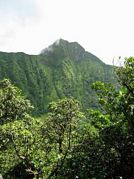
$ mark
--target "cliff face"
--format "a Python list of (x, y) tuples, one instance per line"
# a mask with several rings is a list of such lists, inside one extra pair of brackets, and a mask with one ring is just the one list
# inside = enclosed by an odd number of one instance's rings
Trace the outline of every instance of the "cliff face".
[(40, 55), (29, 55), (22, 53), (10, 53), (0, 52), (0, 79), (8, 78), (15, 84), (22, 89), (24, 93), (31, 101), (35, 107), (34, 114), (40, 114), (44, 113), (47, 109), (48, 103), (50, 102), (66, 96), (73, 96), (77, 99), (82, 103), (83, 108), (91, 107), (96, 107), (97, 105), (95, 93), (91, 90), (91, 84), (96, 81), (99, 80), (106, 82), (114, 82), (113, 71), (113, 66), (108, 65), (104, 64), (101, 60), (92, 54), (88, 52), (76, 42), (68, 43), (70, 42), (60, 39), (53, 44), (47, 48), (41, 51)]

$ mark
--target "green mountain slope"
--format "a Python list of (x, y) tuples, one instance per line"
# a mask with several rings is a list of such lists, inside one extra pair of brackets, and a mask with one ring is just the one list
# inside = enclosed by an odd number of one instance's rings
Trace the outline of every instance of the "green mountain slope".
[(42, 114), (47, 110), (47, 106), (50, 101), (56, 100), (65, 96), (73, 96), (77, 99), (82, 103), (83, 108), (86, 108), (90, 106), (95, 107), (97, 104), (95, 95), (91, 88), (91, 85), (94, 81), (99, 80), (109, 82), (114, 82), (113, 71), (113, 66), (107, 65), (91, 53), (87, 52), (76, 42), (70, 43), (67, 41), (60, 39), (46, 49), (42, 50), (42, 52), (38, 55), (29, 55), (22, 53), (10, 53), (0, 52), (0, 79), (7, 78), (11, 79), (12, 82), (22, 89), (24, 93), (32, 102), (35, 108), (34, 114)]

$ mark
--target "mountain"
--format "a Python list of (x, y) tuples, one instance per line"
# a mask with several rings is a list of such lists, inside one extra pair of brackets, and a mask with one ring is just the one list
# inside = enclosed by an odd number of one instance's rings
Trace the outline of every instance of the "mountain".
[(83, 109), (87, 108), (91, 106), (96, 108), (97, 104), (96, 97), (94, 92), (91, 88), (91, 84), (96, 81), (99, 80), (106, 82), (115, 82), (113, 71), (113, 66), (107, 65), (94, 55), (88, 52), (80, 45), (76, 42), (69, 42), (63, 39), (59, 39), (54, 43), (47, 48), (42, 50), (39, 55), (29, 55), (20, 52), (16, 53), (10, 53), (0, 52), (0, 79), (8, 78), (16, 85), (21, 88), (24, 93), (31, 101), (35, 107), (34, 114), (42, 114), (47, 111), (47, 107), (49, 102), (62, 98), (66, 96), (73, 96), (81, 102)]

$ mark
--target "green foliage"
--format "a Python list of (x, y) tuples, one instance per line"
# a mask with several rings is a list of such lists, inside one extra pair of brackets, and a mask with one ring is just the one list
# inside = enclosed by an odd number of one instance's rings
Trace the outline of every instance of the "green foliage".
[(33, 108), (28, 100), (27, 100), (21, 95), (21, 91), (17, 88), (12, 85), (11, 85), (10, 81), (5, 79), (1, 82), (0, 83), (0, 124), (6, 123), (11, 121), (14, 120), (21, 120), (22, 118), (26, 118), (28, 117), (27, 114), (28, 111)]
[(49, 112), (45, 119), (34, 119), (27, 113), (32, 107), (30, 102), (23, 97), (20, 90), (12, 85), (9, 80), (3, 80), (0, 84), (0, 89), (1, 95), (0, 97), (2, 109), (1, 107), (0, 144), (0, 166), (2, 175), (6, 178), (11, 178), (15, 179), (20, 178), (27, 177), (27, 178), (43, 176), (44, 175), (49, 178), (56, 176), (63, 165), (66, 159), (70, 154), (73, 147), (77, 143), (78, 124), (79, 120), (84, 116), (80, 111), (79, 105), (78, 101), (77, 101), (72, 98), (66, 98), (57, 102), (54, 102), (49, 105)]
[(90, 109), (91, 110), (88, 110), (87, 118), (90, 119), (90, 124), (96, 128), (96, 129), (100, 130), (104, 128), (105, 128), (105, 127), (110, 125), (110, 115), (103, 114), (102, 112), (98, 110), (94, 110)]
[(42, 132), (44, 140), (44, 144), (45, 142), (47, 146), (45, 148), (47, 155), (47, 162), (48, 168), (47, 168), (49, 176), (48, 178), (55, 176), (59, 173), (60, 168), (61, 168), (73, 147), (76, 143), (77, 139), (77, 128), (78, 122), (82, 117), (82, 113), (80, 112), (79, 105), (78, 101), (77, 101), (72, 98), (66, 98), (49, 104), (49, 111), (47, 119), (44, 124), (42, 128)]
[[(27, 101), (23, 95), (22, 97), (21, 91), (17, 88), (11, 84), (9, 80), (6, 79), (0, 82), (0, 163), (1, 173), (5, 175), (5, 174), (17, 165), (22, 162), (24, 166), (25, 164), (26, 170), (29, 166), (29, 156), (30, 156), (33, 149), (33, 144), (35, 141), (35, 137), (33, 132), (32, 123), (32, 118), (29, 114), (28, 112), (33, 108), (28, 100)], [(7, 174), (6, 178), (11, 178), (11, 176)]]
[(96, 95), (91, 88), (91, 84), (97, 80), (105, 81), (114, 82), (113, 71), (113, 67), (105, 64), (93, 55), (87, 52), (77, 43), (70, 43), (66, 41), (61, 40), (59, 45), (53, 44), (51, 47), (52, 50), (49, 50), (42, 54), (37, 56), (33, 55), (29, 55), (22, 53), (8, 53), (0, 52), (0, 79), (9, 78), (13, 83), (19, 87), (35, 107), (33, 113), (37, 115), (43, 114), (47, 112), (47, 107), (50, 102), (67, 97), (73, 96), (75, 99), (79, 100), (82, 104), (83, 109), (91, 107), (97, 107), (97, 101)]
[[(92, 87), (96, 92), (98, 96), (99, 108), (95, 109), (97, 102), (94, 92), (91, 89), (90, 83), (97, 79), (101, 80), (100, 74), (101, 74), (105, 65), (90, 54), (86, 52), (76, 43), (70, 45), (66, 42), (62, 41), (61, 47), (54, 45), (54, 52), (48, 53), (31, 59), (31, 63), (25, 61), (25, 80), (22, 76), (22, 84), (28, 85), (30, 83), (28, 87), (29, 91), (25, 89), (25, 93), (32, 93), (32, 100), (38, 110), (44, 111), (47, 103), (53, 99), (56, 102), (51, 102), (48, 107), (48, 113), (40, 118), (32, 118), (29, 113), (33, 108), (29, 101), (23, 96), (21, 91), (6, 79), (0, 82), (0, 173), (6, 178), (14, 179), (21, 178), (37, 178), (41, 177), (50, 178), (74, 178), (87, 179), (120, 178), (129, 179), (134, 178), (134, 126), (134, 58), (126, 59), (124, 66), (116, 69), (117, 76), (120, 86), (116, 87), (108, 83), (100, 82), (93, 83)], [(88, 100), (93, 102), (93, 108), (86, 110), (82, 113), (80, 110), (80, 103), (72, 97), (74, 94), (82, 103), (82, 107), (88, 104)], [(96, 67), (101, 71), (94, 77), (97, 71), (93, 71)], [(9, 70), (11, 76), (15, 79), (18, 78)], [(15, 61), (10, 64), (13, 70)], [(19, 54), (21, 58), (19, 62), (23, 64), (21, 60), (23, 55)], [(35, 68), (36, 65), (40, 67), (36, 71)], [(27, 73), (31, 69), (31, 76)], [(104, 74), (103, 81), (107, 81)], [(40, 82), (41, 78), (43, 78), (44, 82)], [(56, 57), (57, 62), (53, 63)], [(18, 73), (16, 68), (15, 74)], [(69, 48), (73, 47), (73, 51)], [(94, 59), (96, 63), (92, 63)], [(6, 65), (2, 66), (6, 69)], [(82, 52), (84, 55), (80, 56)], [(80, 51), (79, 55), (76, 54)], [(38, 76), (40, 80), (37, 80)], [(93, 94), (93, 98), (90, 96)], [(58, 100), (58, 98), (63, 98)]]
[(98, 179), (109, 178), (123, 178), (127, 179), (130, 178), (134, 178), (134, 165), (133, 167), (134, 159), (134, 107), (133, 109), (134, 101), (134, 58), (130, 58), (125, 61), (124, 67), (117, 68), (117, 73), (119, 82), (121, 86), (117, 89), (109, 84), (105, 84), (101, 82), (97, 82), (92, 86), (96, 91), (98, 95), (101, 109), (100, 111), (96, 110), (89, 110), (87, 114), (90, 124), (94, 126), (97, 130), (97, 135), (88, 135), (78, 147), (73, 149), (72, 157), (66, 161), (65, 167), (62, 171), (65, 178), (94, 178)]

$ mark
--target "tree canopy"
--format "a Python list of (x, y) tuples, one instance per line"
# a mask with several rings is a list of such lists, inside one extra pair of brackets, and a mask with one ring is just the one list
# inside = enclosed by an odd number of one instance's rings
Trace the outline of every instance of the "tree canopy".
[(134, 178), (134, 98), (134, 58), (130, 57), (131, 58), (125, 59), (124, 66), (116, 68), (116, 72), (119, 85), (117, 86), (100, 82), (93, 83), (92, 87), (98, 95), (99, 109), (87, 109), (86, 111), (82, 112), (79, 102), (71, 97), (58, 100), (49, 104), (48, 108), (49, 112), (44, 116), (40, 118), (34, 118), (29, 114), (33, 107), (27, 99), (23, 96), (21, 91), (6, 79), (0, 82), (0, 173), (6, 178), (14, 179), (21, 178), (40, 178), (38, 177), (65, 179), (79, 178), (80, 179), (101, 179), (106, 178), (111, 179), (116, 178), (130, 179)]

